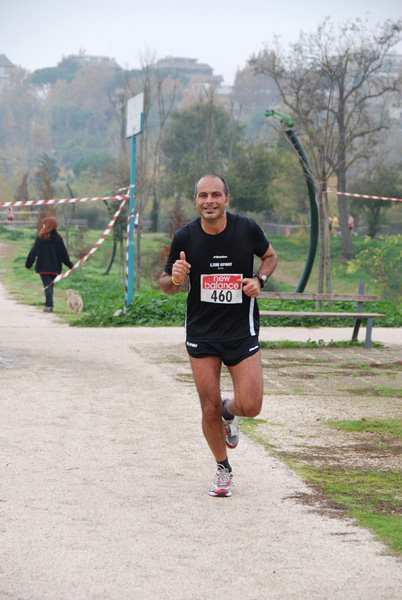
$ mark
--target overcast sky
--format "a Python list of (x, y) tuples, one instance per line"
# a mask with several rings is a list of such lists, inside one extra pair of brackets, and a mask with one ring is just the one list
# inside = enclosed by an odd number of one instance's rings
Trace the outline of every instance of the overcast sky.
[[(328, 15), (338, 24), (357, 17), (364, 19), (367, 15), (371, 26), (389, 19), (395, 20), (402, 16), (401, 0), (331, 0), (286, 1), (254, 0), (204, 0), (200, 2), (186, 0), (0, 0), (2, 29), (0, 40), (0, 54), (6, 54), (10, 61), (31, 71), (36, 69), (55, 65), (65, 56), (85, 50), (87, 54), (114, 57), (123, 68), (139, 68), (141, 55), (148, 49), (160, 58), (170, 55), (195, 58), (210, 65), (216, 75), (223, 75), (225, 84), (232, 84), (238, 67), (242, 69), (251, 55), (264, 47), (264, 43), (272, 40), (274, 34), (280, 35), (284, 44), (297, 39), (300, 31), (313, 31)], [(402, 53), (401, 43), (397, 50)]]

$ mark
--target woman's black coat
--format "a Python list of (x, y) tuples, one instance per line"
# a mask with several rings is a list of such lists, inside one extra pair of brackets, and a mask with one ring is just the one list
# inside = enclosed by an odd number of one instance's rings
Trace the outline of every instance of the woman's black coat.
[(30, 270), (36, 259), (35, 271), (39, 274), (60, 274), (62, 270), (62, 262), (71, 269), (74, 265), (71, 261), (62, 238), (55, 228), (50, 233), (50, 240), (47, 241), (37, 237), (32, 248), (27, 257), (25, 267)]

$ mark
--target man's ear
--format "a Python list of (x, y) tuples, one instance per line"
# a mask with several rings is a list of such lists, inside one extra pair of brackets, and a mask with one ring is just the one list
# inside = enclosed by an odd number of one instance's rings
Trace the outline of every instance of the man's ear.
[(230, 201), (230, 195), (229, 193), (226, 197), (226, 206), (228, 206)]

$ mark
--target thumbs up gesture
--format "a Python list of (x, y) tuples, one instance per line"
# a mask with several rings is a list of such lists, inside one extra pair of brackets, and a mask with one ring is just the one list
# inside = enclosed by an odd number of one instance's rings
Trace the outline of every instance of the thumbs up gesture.
[(191, 264), (187, 262), (185, 252), (181, 250), (180, 255), (180, 259), (176, 260), (172, 267), (172, 277), (173, 281), (176, 285), (180, 285), (188, 274), (191, 268)]

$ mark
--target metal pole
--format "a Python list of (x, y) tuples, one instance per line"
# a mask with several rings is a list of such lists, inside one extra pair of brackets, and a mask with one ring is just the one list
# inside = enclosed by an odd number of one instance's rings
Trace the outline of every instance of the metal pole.
[(134, 262), (135, 255), (134, 234), (134, 219), (135, 197), (135, 185), (136, 163), (136, 135), (132, 135), (131, 163), (130, 188), (129, 213), (129, 234), (128, 257), (128, 267), (127, 290), (127, 306), (131, 305), (133, 301), (134, 279), (134, 273), (135, 269)]
[(318, 240), (319, 219), (318, 218), (318, 207), (316, 197), (316, 191), (315, 184), (310, 164), (299, 139), (295, 132), (291, 128), (284, 130), (298, 154), (302, 167), (306, 181), (310, 202), (311, 219), (310, 238), (309, 247), (303, 272), (295, 291), (296, 292), (303, 292), (308, 281), (314, 262)]
[(308, 281), (314, 262), (317, 247), (319, 226), (318, 211), (318, 207), (316, 195), (316, 187), (311, 167), (306, 154), (298, 137), (293, 129), (294, 122), (292, 118), (274, 109), (265, 111), (265, 116), (269, 117), (273, 117), (278, 119), (287, 126), (285, 132), (296, 151), (300, 160), (307, 185), (310, 202), (311, 217), (310, 240), (308, 252), (303, 272), (295, 291), (296, 292), (303, 292)]

